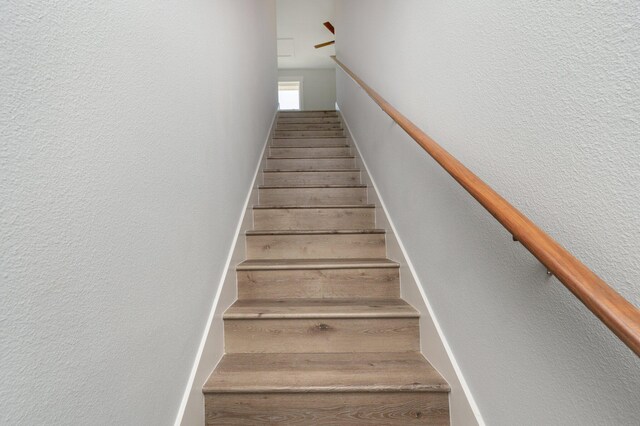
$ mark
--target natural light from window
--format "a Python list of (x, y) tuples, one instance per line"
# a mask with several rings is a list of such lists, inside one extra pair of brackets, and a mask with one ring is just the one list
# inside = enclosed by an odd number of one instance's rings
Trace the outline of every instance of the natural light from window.
[(279, 106), (280, 110), (301, 110), (300, 99), (300, 81), (278, 81), (278, 96)]

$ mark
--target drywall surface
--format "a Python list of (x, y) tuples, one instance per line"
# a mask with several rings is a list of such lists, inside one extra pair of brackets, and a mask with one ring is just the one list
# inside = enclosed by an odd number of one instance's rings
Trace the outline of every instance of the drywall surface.
[[(640, 71), (640, 10), (636, 1), (584, 2), (579, 6), (555, 2), (497, 2), (345, 0), (337, 4), (337, 56), (382, 95), (637, 306), (640, 302), (640, 143), (640, 87), (636, 81)], [(397, 126), (345, 74), (338, 72), (338, 104), (358, 144), (462, 373), (487, 425), (535, 424), (632, 425), (640, 418), (640, 361), (524, 249)]]
[(450, 420), (451, 424), (470, 426), (483, 424), (481, 414), (472, 398), (449, 346), (434, 315), (413, 265), (408, 257), (402, 241), (397, 238), (395, 225), (391, 221), (384, 201), (380, 198), (376, 184), (368, 173), (368, 165), (363, 161), (358, 145), (351, 132), (349, 127), (345, 120), (347, 138), (352, 144), (358, 168), (362, 170), (362, 179), (368, 190), (368, 203), (376, 205), (375, 220), (376, 228), (385, 230), (387, 257), (399, 263), (400, 267), (400, 287), (401, 297), (405, 300), (409, 300), (420, 316), (420, 340), (421, 352), (445, 379), (450, 387), (449, 400)]
[(278, 61), (278, 68), (334, 68), (334, 61), (329, 57), (335, 54), (335, 47), (331, 45), (315, 50), (315, 45), (325, 42), (335, 40), (335, 36), (322, 24), (327, 21), (334, 22), (336, 0), (277, 0), (277, 39), (293, 39), (294, 52), (292, 56), (279, 56)]
[(327, 69), (278, 69), (278, 79), (287, 81), (287, 77), (302, 77), (303, 95), (303, 110), (331, 110), (335, 109), (336, 99), (336, 72), (335, 68), (329, 68)]
[(218, 288), (218, 292), (212, 303), (208, 325), (202, 337), (200, 350), (192, 368), (192, 376), (183, 395), (183, 406), (176, 419), (175, 426), (200, 426), (206, 423), (204, 410), (205, 402), (202, 389), (208, 378), (224, 354), (224, 331), (223, 314), (237, 299), (237, 285), (236, 266), (246, 259), (246, 231), (253, 229), (253, 206), (258, 204), (259, 191), (258, 186), (263, 184), (264, 176), (260, 171), (264, 169), (268, 153), (267, 146), (272, 137), (277, 115), (274, 113), (270, 131), (263, 145), (261, 158), (255, 169), (251, 188), (247, 195), (243, 213), (240, 218), (229, 254), (225, 272), (221, 278), (221, 283)]
[(75, 424), (161, 425), (174, 423), (264, 141), (268, 134), (276, 103), (275, 1), (252, 0), (172, 1), (93, 1), (27, 2), (10, 0), (0, 4), (0, 200), (0, 424)]

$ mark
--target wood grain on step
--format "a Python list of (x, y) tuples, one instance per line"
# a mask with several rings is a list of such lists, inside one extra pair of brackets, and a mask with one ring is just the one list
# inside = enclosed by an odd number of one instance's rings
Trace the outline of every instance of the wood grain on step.
[(341, 146), (337, 147), (273, 147), (269, 148), (269, 154), (270, 158), (306, 158), (329, 157), (352, 156), (351, 149), (347, 146)]
[(337, 111), (333, 110), (320, 110), (316, 111), (283, 111), (278, 113), (278, 119), (283, 118), (300, 118), (305, 117), (303, 118), (320, 117), (338, 117)]
[(324, 259), (280, 259), (258, 260), (247, 260), (241, 263), (237, 266), (237, 270), (307, 270), (326, 269), (379, 268), (399, 269), (399, 263), (385, 258), (340, 258), (328, 259)]
[(276, 126), (276, 130), (343, 130), (341, 123), (286, 123), (278, 122)]
[(282, 172), (264, 172), (263, 176), (265, 185), (285, 185), (294, 186), (317, 185), (335, 184), (342, 185), (356, 185), (361, 183), (361, 174), (359, 170), (354, 169), (348, 170), (324, 171), (304, 171)]
[(346, 137), (324, 137), (320, 138), (274, 138), (272, 141), (270, 146), (275, 147), (294, 147), (299, 146), (317, 147), (341, 145), (347, 145), (347, 141)]
[(305, 269), (283, 270), (237, 270), (238, 299), (321, 298), (360, 298), (364, 301), (368, 298), (396, 298), (400, 296), (399, 283), (399, 268), (355, 268), (351, 269)]
[(320, 318), (316, 319), (226, 319), (224, 323), (225, 353), (305, 353), (309, 352), (322, 353), (349, 352), (398, 352), (419, 351), (419, 329), (418, 318)]
[(259, 187), (259, 201), (260, 205), (326, 205), (363, 204), (367, 202), (367, 187), (363, 185), (343, 186), (329, 185), (317, 186), (295, 187), (290, 186), (286, 187)]
[(308, 124), (331, 123), (342, 123), (339, 117), (335, 116), (336, 117), (284, 117), (278, 118), (277, 123), (280, 124), (290, 123), (299, 124)]
[(254, 229), (295, 230), (307, 230), (318, 229), (322, 230), (335, 229), (371, 229), (375, 227), (375, 208), (309, 208), (287, 209), (278, 208), (274, 209), (253, 209), (254, 225)]
[(276, 319), (299, 318), (415, 318), (419, 316), (416, 310), (401, 299), (321, 299), (309, 298), (303, 299), (237, 300), (225, 313), (223, 319)]
[(264, 235), (248, 234), (246, 238), (246, 254), (248, 259), (307, 259), (330, 258), (386, 258), (385, 234), (376, 233), (352, 233), (348, 234), (334, 233), (332, 234), (298, 234)]
[(274, 135), (277, 138), (303, 138), (308, 137), (312, 138), (323, 137), (342, 137), (346, 135), (343, 130), (281, 130), (275, 130)]
[(213, 373), (203, 387), (204, 393), (267, 392), (364, 392), (399, 391), (447, 392), (449, 387), (442, 377), (418, 351), (372, 353), (306, 353), (294, 354), (290, 353), (278, 354), (228, 354), (224, 356)]
[(317, 425), (391, 426), (410, 425), (449, 426), (449, 407), (447, 394), (435, 393), (403, 393), (381, 392), (377, 393), (318, 394), (314, 393), (300, 394), (224, 394), (206, 395), (206, 425), (298, 425), (302, 426)]
[(355, 157), (326, 157), (324, 158), (289, 158), (285, 159), (279, 158), (268, 158), (266, 161), (266, 166), (267, 170), (290, 170), (339, 169), (351, 169), (356, 168)]

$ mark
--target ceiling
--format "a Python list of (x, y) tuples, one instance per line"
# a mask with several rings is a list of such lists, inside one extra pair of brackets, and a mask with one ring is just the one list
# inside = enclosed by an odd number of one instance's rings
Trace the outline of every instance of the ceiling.
[[(329, 46), (315, 50), (314, 45), (335, 39), (334, 35), (329, 32), (322, 24), (327, 21), (334, 23), (335, 0), (277, 0), (277, 35), (281, 49), (279, 53), (278, 62), (278, 68), (333, 68), (335, 64), (329, 56), (335, 55), (335, 46)], [(290, 54), (292, 46), (293, 56), (279, 56), (283, 54)]]

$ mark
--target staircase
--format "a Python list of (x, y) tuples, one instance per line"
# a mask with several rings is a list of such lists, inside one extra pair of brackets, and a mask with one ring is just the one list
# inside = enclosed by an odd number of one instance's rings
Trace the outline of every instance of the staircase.
[(367, 191), (336, 111), (311, 112), (280, 112), (263, 174), (264, 184), (259, 187), (259, 204), (253, 207), (254, 229), (246, 233), (246, 261), (237, 266), (238, 299), (224, 314), (225, 354), (204, 386), (206, 424), (211, 425), (243, 425), (266, 424), (299, 425), (449, 425), (448, 385), (420, 353), (419, 320), (417, 311), (400, 298), (399, 265), (386, 258), (385, 230), (375, 229), (375, 206), (367, 203)]

